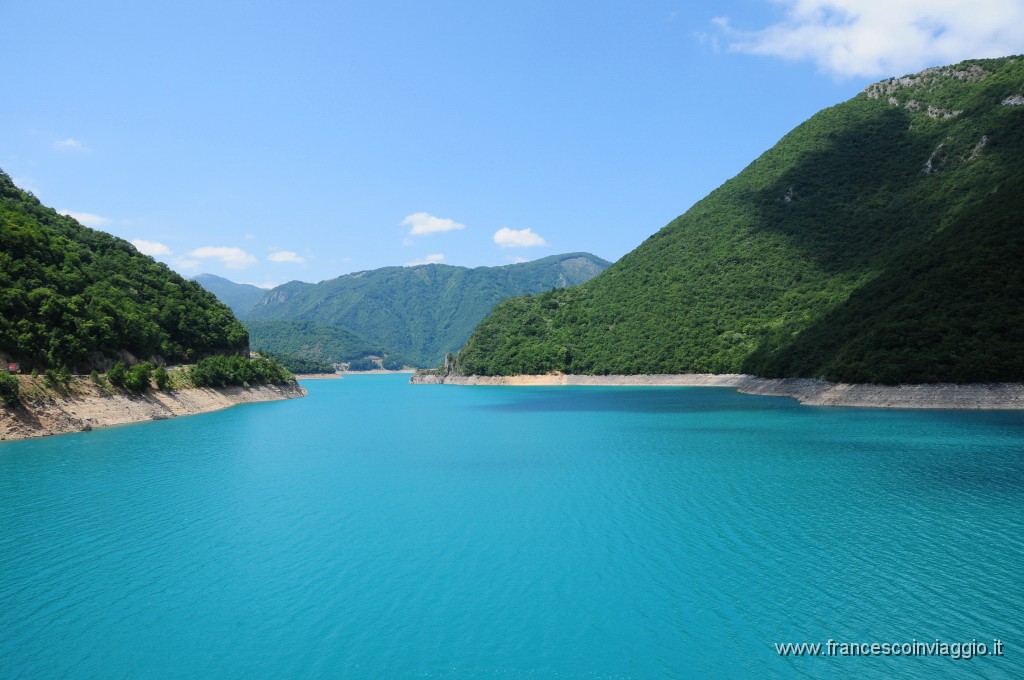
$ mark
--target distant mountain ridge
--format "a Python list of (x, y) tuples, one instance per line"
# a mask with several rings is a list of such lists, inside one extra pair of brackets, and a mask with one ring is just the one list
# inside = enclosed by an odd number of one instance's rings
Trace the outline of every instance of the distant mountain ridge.
[(808, 377), (860, 383), (1020, 382), (1024, 374), (1024, 57), (968, 61), (876, 83), (848, 102), (820, 111), (739, 173), (590, 282), (576, 288), (503, 302), (475, 331), (456, 359), (455, 370), (464, 375), (503, 375), (557, 371), (582, 374), (748, 373), (768, 377)]
[(250, 309), (267, 293), (267, 289), (258, 287), (250, 284), (236, 283), (228, 279), (211, 274), (200, 274), (190, 278), (213, 294), (231, 309), (234, 314), (240, 318)]
[(259, 300), (246, 310), (251, 290), (224, 285), (219, 277), (199, 279), (211, 282), (213, 292), (221, 291), (223, 301), (240, 305), (234, 309), (250, 330), (253, 348), (325, 361), (343, 361), (373, 353), (418, 366), (438, 365), (447, 353), (463, 345), (474, 327), (498, 302), (514, 295), (535, 294), (586, 282), (608, 267), (610, 263), (589, 253), (568, 253), (505, 266), (470, 268), (438, 264), (384, 268), (357, 272), (314, 284), (294, 281), (263, 292)]

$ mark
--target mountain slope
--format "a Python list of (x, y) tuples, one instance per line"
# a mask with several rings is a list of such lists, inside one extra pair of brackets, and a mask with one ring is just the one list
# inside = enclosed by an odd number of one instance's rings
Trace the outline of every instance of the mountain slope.
[(350, 361), (371, 355), (382, 355), (387, 353), (381, 347), (370, 343), (343, 328), (304, 321), (271, 320), (267, 321), (247, 321), (245, 325), (249, 331), (251, 345), (255, 350), (284, 358), (283, 362), (290, 368), (295, 358), (325, 364), (332, 364)]
[(268, 290), (249, 284), (240, 284), (218, 276), (206, 273), (192, 277), (192, 280), (200, 284), (203, 288), (212, 293), (222, 302), (228, 306), (237, 317), (241, 318), (266, 294)]
[[(435, 365), (465, 342), (473, 328), (499, 301), (514, 295), (576, 285), (586, 281), (608, 267), (608, 262), (587, 253), (573, 253), (543, 258), (535, 261), (498, 267), (467, 268), (444, 265), (424, 265), (413, 267), (390, 267), (351, 274), (316, 284), (292, 282), (271, 290), (244, 318), (245, 322), (298, 321), (345, 329), (370, 345), (413, 365)], [(260, 326), (262, 333), (270, 332), (274, 327)]]
[(43, 205), (33, 196), (17, 188), (6, 174), (0, 171), (0, 359), (21, 362), (23, 370), (65, 367), (80, 370), (106, 366), (124, 351), (142, 360), (157, 356), (174, 363), (213, 354), (244, 352), (248, 345), (248, 334), (229, 309), (197, 283), (189, 282), (120, 238), (87, 228)]
[(476, 330), (457, 358), (456, 370), (465, 374), (500, 375), (554, 371), (598, 374), (627, 373), (747, 372), (770, 377), (797, 376), (859, 382), (1024, 381), (1024, 162), (1024, 58), (971, 61), (879, 83), (849, 101), (816, 114), (733, 178), (589, 283), (574, 289), (510, 300), (498, 306)]

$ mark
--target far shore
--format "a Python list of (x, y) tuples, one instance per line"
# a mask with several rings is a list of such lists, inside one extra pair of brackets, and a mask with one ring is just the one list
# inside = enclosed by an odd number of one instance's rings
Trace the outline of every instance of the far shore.
[(365, 371), (342, 371), (331, 373), (296, 374), (296, 379), (300, 381), (309, 380), (324, 380), (339, 379), (346, 376), (373, 375), (413, 374), (418, 369), (410, 368), (395, 370), (377, 369)]
[(743, 394), (792, 397), (803, 405), (927, 409), (974, 409), (1017, 410), (1024, 409), (1024, 383), (951, 384), (947, 383), (897, 385), (848, 384), (801, 378), (771, 379), (742, 374), (665, 374), (643, 375), (580, 375), (553, 373), (542, 375), (489, 376), (448, 376), (424, 374), (414, 375), (410, 382), (416, 384), (441, 384), (491, 386), (685, 386), (730, 387)]
[(402, 368), (404, 369), (397, 370), (377, 369), (365, 371), (345, 371), (341, 374), (347, 376), (352, 375), (383, 375), (406, 374), (414, 374), (417, 369), (411, 368)]

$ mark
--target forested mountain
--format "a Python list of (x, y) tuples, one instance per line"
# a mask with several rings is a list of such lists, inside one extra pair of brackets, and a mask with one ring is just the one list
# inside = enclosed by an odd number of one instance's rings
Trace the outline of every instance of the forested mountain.
[(161, 358), (170, 362), (193, 360), (209, 355), (245, 353), (248, 345), (248, 334), (226, 306), (195, 282), (188, 281), (118, 237), (90, 229), (42, 205), (34, 196), (17, 188), (6, 173), (0, 172), (0, 359), (21, 362), (23, 370), (57, 368), (85, 371), (95, 367), (104, 368), (125, 351), (139, 359)]
[(211, 274), (203, 274), (195, 275), (192, 279), (213, 294), (222, 302), (228, 306), (237, 317), (241, 318), (267, 293), (267, 289), (262, 288), (249, 284), (236, 283), (227, 279)]
[(389, 354), (383, 347), (371, 343), (343, 328), (306, 321), (249, 321), (245, 322), (250, 334), (250, 340), (254, 349), (277, 356), (291, 369), (301, 372), (294, 359), (316, 362), (321, 365), (321, 370), (328, 370), (330, 364), (348, 362), (368, 356), (383, 356)]
[(411, 365), (422, 366), (437, 365), (447, 353), (463, 345), (474, 327), (500, 301), (511, 296), (538, 292), (584, 283), (609, 266), (608, 262), (587, 253), (570, 253), (507, 266), (469, 268), (435, 264), (410, 267), (389, 267), (350, 274), (315, 284), (292, 282), (268, 291), (248, 313), (241, 316), (253, 333), (253, 348), (281, 354), (294, 354), (329, 361), (341, 361), (369, 354), (382, 354)]
[(478, 327), (455, 361), (458, 373), (492, 375), (560, 371), (580, 374), (742, 372), (771, 377), (798, 376), (857, 382), (930, 382), (1023, 381), (1024, 373), (1024, 57), (968, 61), (874, 84), (851, 100), (816, 114), (737, 175), (593, 280), (580, 287), (505, 301)]

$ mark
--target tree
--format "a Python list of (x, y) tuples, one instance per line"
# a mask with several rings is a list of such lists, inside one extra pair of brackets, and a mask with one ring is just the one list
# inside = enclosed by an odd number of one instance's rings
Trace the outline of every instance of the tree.
[(124, 387), (127, 374), (125, 364), (119, 360), (112, 367), (108, 372), (107, 377), (110, 383), (119, 387)]
[(20, 387), (17, 378), (7, 373), (0, 373), (0, 399), (6, 406), (14, 406), (20, 403)]
[(153, 367), (149, 362), (145, 361), (134, 365), (128, 370), (124, 385), (129, 389), (136, 392), (143, 392), (150, 386), (150, 382), (153, 372)]

